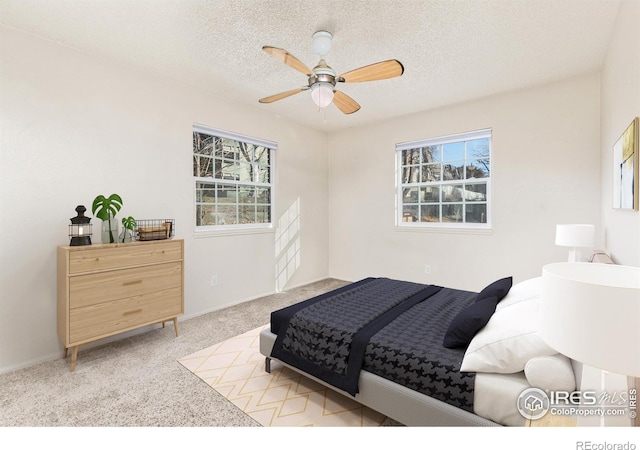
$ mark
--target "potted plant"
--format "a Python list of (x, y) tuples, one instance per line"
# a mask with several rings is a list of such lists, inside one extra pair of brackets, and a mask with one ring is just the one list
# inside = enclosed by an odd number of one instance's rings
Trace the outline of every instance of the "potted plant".
[(121, 198), (118, 194), (112, 194), (108, 197), (100, 195), (95, 198), (92, 205), (92, 211), (94, 215), (103, 221), (101, 239), (102, 237), (102, 243), (115, 243), (118, 235), (118, 222), (114, 219), (117, 212), (121, 209), (123, 202)]
[(123, 230), (119, 240), (121, 242), (131, 242), (133, 238), (133, 233), (135, 228), (137, 224), (135, 220), (132, 216), (122, 219)]

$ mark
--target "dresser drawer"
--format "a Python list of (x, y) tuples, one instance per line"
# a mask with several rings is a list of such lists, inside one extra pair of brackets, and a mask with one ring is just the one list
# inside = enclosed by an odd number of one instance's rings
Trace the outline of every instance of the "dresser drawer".
[(182, 262), (172, 262), (146, 267), (138, 267), (69, 277), (69, 309), (80, 308), (114, 300), (138, 296), (182, 286)]
[(183, 260), (182, 240), (178, 241), (155, 242), (151, 243), (141, 242), (100, 246), (70, 247), (69, 254), (69, 265), (68, 270), (70, 275), (87, 272), (134, 266), (160, 263), (170, 261)]
[(70, 317), (69, 340), (71, 344), (92, 340), (105, 336), (135, 328), (147, 324), (156, 323), (160, 320), (177, 316), (182, 313), (182, 291), (180, 286), (173, 288), (123, 299), (77, 308), (70, 311)]

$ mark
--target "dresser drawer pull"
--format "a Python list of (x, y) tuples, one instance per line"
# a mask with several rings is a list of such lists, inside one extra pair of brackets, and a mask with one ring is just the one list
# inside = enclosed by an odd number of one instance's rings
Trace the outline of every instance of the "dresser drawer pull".
[(142, 312), (142, 308), (130, 311), (128, 311), (123, 313), (123, 316), (134, 314)]
[(141, 279), (139, 280), (125, 282), (124, 281), (123, 286), (128, 286), (136, 284), (138, 284), (142, 283), (143, 280)]

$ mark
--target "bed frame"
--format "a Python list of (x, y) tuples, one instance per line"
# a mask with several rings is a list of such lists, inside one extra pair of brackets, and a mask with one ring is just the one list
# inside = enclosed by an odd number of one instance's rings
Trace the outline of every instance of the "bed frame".
[[(387, 416), (407, 426), (502, 426), (497, 423), (453, 406), (363, 370), (358, 381), (359, 392), (354, 399), (360, 403)], [(267, 328), (260, 333), (260, 352), (265, 358), (265, 371), (271, 373), (271, 359), (280, 364), (340, 393), (353, 398), (350, 394), (334, 387), (296, 368), (270, 357), (277, 336)]]

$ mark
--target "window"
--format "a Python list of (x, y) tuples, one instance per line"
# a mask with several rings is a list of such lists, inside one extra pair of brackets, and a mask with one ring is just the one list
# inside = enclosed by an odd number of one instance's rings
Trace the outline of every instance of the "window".
[(196, 228), (201, 230), (227, 228), (270, 227), (272, 222), (272, 193), (273, 153), (277, 147), (275, 143), (221, 131), (197, 125), (193, 129), (193, 172), (195, 188), (195, 204)]
[(490, 228), (490, 195), (491, 129), (400, 144), (396, 145), (398, 176), (398, 203), (397, 222), (399, 227), (429, 227)]

